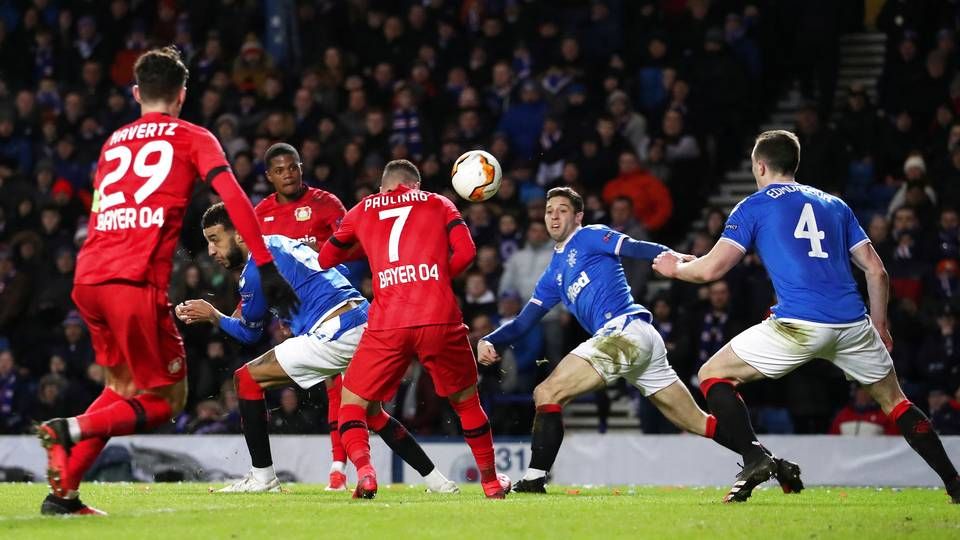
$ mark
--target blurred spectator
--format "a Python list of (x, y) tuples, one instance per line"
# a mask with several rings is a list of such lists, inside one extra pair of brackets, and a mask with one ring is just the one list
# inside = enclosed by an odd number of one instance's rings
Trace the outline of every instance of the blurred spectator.
[(935, 431), (941, 435), (960, 435), (960, 402), (941, 387), (931, 389), (928, 398), (928, 403), (930, 414), (931, 422)]
[(290, 386), (280, 391), (280, 407), (270, 411), (270, 432), (278, 434), (308, 434), (317, 432), (318, 422), (314, 416), (301, 408), (297, 391)]
[(618, 161), (620, 174), (605, 185), (603, 192), (603, 199), (606, 204), (610, 204), (618, 197), (627, 197), (633, 201), (634, 215), (648, 231), (656, 231), (662, 228), (670, 218), (673, 210), (673, 202), (670, 194), (662, 182), (647, 171), (641, 168), (636, 155), (630, 151), (626, 151), (620, 154)]
[(870, 395), (867, 389), (858, 386), (853, 390), (851, 402), (837, 413), (832, 422), (829, 433), (835, 435), (855, 435), (859, 436), (898, 435), (899, 431), (895, 422), (891, 421), (882, 411), (879, 406)]
[[(649, 240), (646, 230), (635, 217), (632, 198), (624, 196), (618, 196), (610, 204), (610, 228), (627, 235), (637, 240)], [(641, 303), (646, 296), (646, 285), (652, 273), (650, 261), (626, 258), (622, 258), (621, 263), (634, 299)]]
[(21, 433), (26, 426), (27, 419), (24, 414), (27, 410), (29, 399), (27, 395), (28, 388), (25, 382), (18, 372), (18, 368), (11, 350), (0, 350), (0, 434), (14, 434)]

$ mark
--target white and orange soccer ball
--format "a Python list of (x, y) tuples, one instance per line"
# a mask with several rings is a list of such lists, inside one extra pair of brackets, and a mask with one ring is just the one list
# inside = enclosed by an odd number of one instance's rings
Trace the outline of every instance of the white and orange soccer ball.
[(481, 202), (487, 200), (496, 194), (501, 184), (502, 174), (502, 169), (497, 159), (489, 153), (481, 150), (471, 150), (461, 155), (453, 165), (452, 173), (452, 183), (454, 190), (464, 199), (473, 202)]

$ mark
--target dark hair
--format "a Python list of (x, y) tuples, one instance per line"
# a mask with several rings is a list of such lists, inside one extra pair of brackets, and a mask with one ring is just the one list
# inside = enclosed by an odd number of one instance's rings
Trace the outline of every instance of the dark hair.
[(580, 194), (571, 188), (567, 187), (557, 187), (550, 189), (547, 193), (547, 200), (556, 197), (563, 197), (568, 199), (573, 207), (575, 213), (580, 213), (584, 211), (584, 201)]
[(615, 197), (611, 203), (611, 207), (614, 202), (623, 202), (627, 204), (632, 211), (634, 206), (633, 199), (624, 195), (620, 195)]
[(785, 130), (772, 130), (761, 133), (757, 138), (754, 152), (756, 160), (763, 159), (771, 170), (783, 174), (796, 174), (800, 158), (800, 143), (795, 134)]
[(162, 48), (150, 50), (142, 54), (136, 61), (134, 67), (135, 80), (139, 88), (141, 99), (146, 102), (161, 101), (171, 102), (175, 101), (180, 91), (185, 85), (189, 75), (189, 71), (183, 62), (179, 51), (173, 45)]
[(419, 183), (421, 179), (420, 173), (416, 166), (410, 161), (405, 159), (399, 159), (388, 162), (384, 167), (381, 182), (389, 176), (396, 174), (401, 177), (401, 182), (412, 181)]
[(269, 167), (273, 158), (286, 155), (292, 156), (295, 162), (299, 163), (301, 159), (299, 153), (292, 145), (285, 143), (275, 143), (266, 150), (264, 157), (265, 164)]
[(202, 217), (201, 226), (204, 229), (218, 225), (223, 225), (224, 229), (229, 230), (234, 230), (234, 226), (230, 218), (225, 206), (221, 201), (212, 205), (205, 211)]

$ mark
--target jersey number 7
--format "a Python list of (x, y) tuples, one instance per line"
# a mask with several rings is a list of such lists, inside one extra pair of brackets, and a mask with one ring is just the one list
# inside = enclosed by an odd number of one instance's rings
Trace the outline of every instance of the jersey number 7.
[(404, 206), (380, 211), (378, 215), (380, 221), (385, 219), (396, 218), (391, 228), (388, 243), (388, 259), (390, 263), (399, 261), (399, 244), (401, 233), (412, 208), (412, 206)]
[(810, 250), (807, 256), (815, 258), (828, 258), (828, 253), (823, 251), (821, 244), (825, 237), (825, 233), (818, 229), (812, 206), (810, 203), (805, 203), (802, 210), (800, 217), (794, 232), (794, 237), (798, 239), (808, 239), (810, 242)]

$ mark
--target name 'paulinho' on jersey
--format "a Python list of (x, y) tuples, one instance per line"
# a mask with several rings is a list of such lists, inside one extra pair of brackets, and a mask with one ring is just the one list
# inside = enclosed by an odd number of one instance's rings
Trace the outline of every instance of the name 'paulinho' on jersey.
[(620, 248), (627, 236), (602, 225), (590, 225), (574, 231), (562, 248), (556, 248), (550, 263), (538, 282), (530, 301), (548, 310), (561, 301), (587, 331), (593, 334), (611, 319), (624, 314), (638, 313), (646, 315), (648, 322), (653, 318), (646, 308), (634, 302), (620, 260)]
[(870, 241), (851, 210), (841, 199), (805, 184), (772, 184), (742, 200), (732, 211), (720, 239), (733, 245), (745, 253), (754, 247), (761, 258), (771, 278), (779, 303), (772, 308), (774, 317), (826, 324), (844, 324), (862, 320), (866, 314), (866, 308), (857, 288), (851, 269), (850, 252)]
[[(301, 299), (300, 309), (289, 323), (292, 335), (301, 335), (310, 331), (323, 316), (348, 300), (363, 301), (362, 295), (355, 289), (338, 269), (346, 270), (341, 266), (325, 270), (320, 269), (315, 250), (297, 240), (278, 235), (266, 235), (263, 240), (273, 257), (279, 273), (287, 280)], [(239, 286), (242, 303), (242, 313), (245, 319), (258, 319), (264, 316), (268, 308), (260, 286), (259, 272), (251, 256), (240, 276)]]

